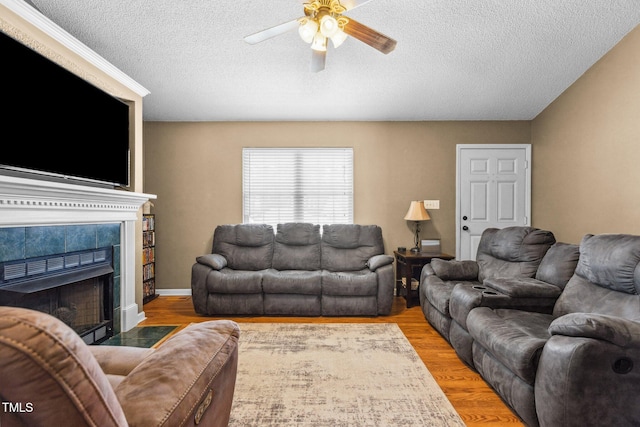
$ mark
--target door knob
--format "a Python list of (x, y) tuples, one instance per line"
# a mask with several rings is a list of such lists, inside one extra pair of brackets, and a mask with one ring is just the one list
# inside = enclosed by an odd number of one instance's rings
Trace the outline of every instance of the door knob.
[(461, 218), (466, 221), (468, 218), (466, 215)]
[(462, 228), (464, 231), (468, 231), (469, 230), (468, 226), (464, 225), (466, 226), (463, 226)]

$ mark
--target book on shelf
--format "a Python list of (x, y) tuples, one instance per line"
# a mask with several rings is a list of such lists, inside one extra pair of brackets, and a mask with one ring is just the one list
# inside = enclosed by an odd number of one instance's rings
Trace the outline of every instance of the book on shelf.
[(143, 280), (147, 280), (155, 277), (155, 265), (154, 263), (150, 263), (143, 266)]
[(151, 263), (155, 261), (155, 248), (153, 247), (146, 247), (148, 248), (143, 248), (142, 254), (143, 258), (143, 264), (147, 264)]
[(155, 228), (155, 217), (152, 215), (143, 215), (142, 222), (142, 227), (143, 231), (147, 231), (154, 230)]
[(147, 231), (143, 232), (143, 246), (155, 246), (155, 232), (153, 231)]

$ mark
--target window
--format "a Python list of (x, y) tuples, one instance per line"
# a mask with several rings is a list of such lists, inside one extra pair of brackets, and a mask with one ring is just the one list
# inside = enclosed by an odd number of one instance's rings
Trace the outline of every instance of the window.
[(243, 153), (243, 223), (266, 223), (275, 227), (278, 223), (293, 222), (303, 222), (319, 224), (353, 223), (353, 149), (349, 148), (244, 148)]

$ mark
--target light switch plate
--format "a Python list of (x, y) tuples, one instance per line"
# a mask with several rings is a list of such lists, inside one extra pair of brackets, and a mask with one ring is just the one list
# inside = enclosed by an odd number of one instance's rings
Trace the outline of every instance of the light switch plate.
[(440, 201), (438, 200), (424, 200), (424, 204), (426, 209), (439, 209)]

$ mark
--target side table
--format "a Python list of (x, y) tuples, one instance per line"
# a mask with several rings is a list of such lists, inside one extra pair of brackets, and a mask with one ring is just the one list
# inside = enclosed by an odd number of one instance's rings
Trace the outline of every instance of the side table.
[[(432, 259), (437, 258), (446, 260), (450, 260), (456, 257), (443, 253), (438, 254), (422, 252), (412, 252), (409, 250), (401, 252), (396, 250), (394, 252), (396, 263), (396, 296), (400, 296), (404, 278), (406, 291), (405, 295), (407, 308), (413, 307), (415, 301), (419, 301), (419, 283), (421, 271), (424, 265), (430, 263)], [(418, 287), (414, 291), (411, 285), (412, 279), (418, 280)]]

